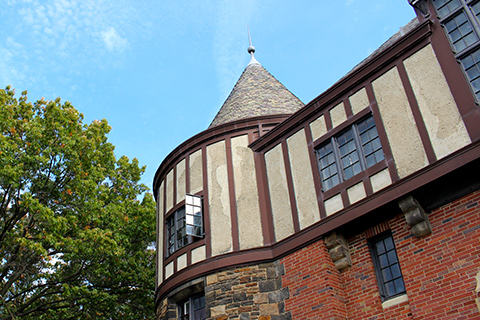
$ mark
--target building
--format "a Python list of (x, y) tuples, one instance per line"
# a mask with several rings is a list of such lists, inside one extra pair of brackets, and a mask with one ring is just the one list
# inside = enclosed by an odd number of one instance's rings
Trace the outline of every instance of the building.
[(339, 81), (305, 106), (256, 61), (250, 48), (252, 59), (208, 129), (187, 140), (169, 154), (156, 172), (154, 183), (158, 217), (158, 243), (156, 305), (157, 319), (480, 319), (480, 108), (480, 2), (461, 0), (409, 0), (418, 16)]

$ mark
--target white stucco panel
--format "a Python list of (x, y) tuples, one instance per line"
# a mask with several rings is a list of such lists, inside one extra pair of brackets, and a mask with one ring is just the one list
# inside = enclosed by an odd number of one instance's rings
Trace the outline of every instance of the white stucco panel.
[(470, 143), (471, 141), (454, 99), (431, 45), (430, 44), (425, 47), (404, 61), (405, 67), (421, 112), (423, 120), (427, 129), (433, 148), (438, 159), (442, 158)]
[(305, 132), (304, 130), (301, 130), (296, 133), (287, 139), (288, 152), (290, 161), (295, 196), (297, 208), (299, 224), (301, 230), (320, 220), (320, 214), (318, 206), (317, 198), (310, 159)]

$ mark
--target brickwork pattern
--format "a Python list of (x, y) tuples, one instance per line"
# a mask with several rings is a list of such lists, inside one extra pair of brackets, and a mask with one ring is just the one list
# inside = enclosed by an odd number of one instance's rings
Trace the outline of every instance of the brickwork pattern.
[(414, 319), (422, 319), (426, 320), (435, 319), (480, 319), (480, 314), (475, 302), (477, 295), (475, 289), (477, 284), (475, 278), (480, 269), (480, 190), (433, 211), (429, 216), (433, 231), (431, 235), (421, 239), (417, 239), (412, 236), (407, 225), (398, 217), (391, 222), (392, 229), (396, 230), (394, 237), (409, 299)]
[(282, 277), (283, 285), (289, 288), (290, 298), (285, 301), (286, 310), (291, 311), (292, 319), (345, 319), (346, 315), (343, 285), (340, 280), (340, 274), (332, 260), (322, 239), (321, 240), (280, 260), (285, 269), (285, 275)]
[(347, 284), (345, 292), (348, 319), (368, 319), (372, 317), (376, 317), (376, 319), (385, 319), (383, 312), (382, 303), (379, 292), (373, 263), (365, 234), (365, 231), (349, 239), (349, 244), (352, 263), (352, 267), (341, 274), (342, 282)]
[(480, 296), (476, 291), (477, 275), (480, 271), (480, 190), (435, 210), (428, 215), (433, 231), (431, 235), (418, 239), (412, 233), (402, 213), (375, 229), (382, 230), (389, 225), (394, 239), (409, 300), (384, 308), (378, 291), (378, 287), (366, 235), (372, 236), (371, 230), (365, 230), (348, 239), (352, 263), (352, 267), (340, 272), (336, 270), (322, 240), (312, 244), (280, 260), (284, 265), (283, 285), (289, 288), (290, 298), (285, 301), (285, 310), (291, 312), (292, 319), (372, 319), (381, 320), (420, 319), (424, 320), (439, 319), (480, 319), (480, 313), (475, 301)]
[(250, 319), (267, 320), (287, 320), (291, 319), (289, 312), (285, 312), (285, 307), (284, 302), (289, 296), (288, 288), (282, 288), (282, 281), (281, 277), (284, 272), (283, 267), (277, 263), (267, 263), (251, 266), (227, 270), (208, 276), (205, 288), (205, 294), (207, 309), (207, 319), (212, 320), (246, 320)]

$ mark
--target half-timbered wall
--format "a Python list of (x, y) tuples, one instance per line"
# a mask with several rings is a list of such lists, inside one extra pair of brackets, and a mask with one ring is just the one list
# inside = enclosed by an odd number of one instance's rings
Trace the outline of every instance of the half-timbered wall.
[[(465, 97), (466, 83), (457, 81), (461, 72), (454, 60), (444, 53), (448, 43), (443, 35), (433, 32), (430, 22), (417, 23), (405, 34), (351, 72), (338, 83), (291, 116), (260, 117), (238, 121), (211, 128), (186, 141), (171, 153), (161, 165), (155, 177), (154, 187), (157, 203), (157, 286), (157, 300), (176, 287), (192, 279), (234, 266), (274, 261), (318, 240), (323, 235), (372, 211), (397, 201), (402, 196), (472, 161), (476, 157), (480, 135), (478, 124), (471, 120), (480, 114), (472, 96)], [(373, 117), (385, 158), (370, 167), (330, 188), (322, 186), (316, 150), (330, 139), (368, 116)], [(203, 196), (204, 237), (167, 256), (165, 237), (165, 222), (175, 211), (184, 206), (186, 193)]]

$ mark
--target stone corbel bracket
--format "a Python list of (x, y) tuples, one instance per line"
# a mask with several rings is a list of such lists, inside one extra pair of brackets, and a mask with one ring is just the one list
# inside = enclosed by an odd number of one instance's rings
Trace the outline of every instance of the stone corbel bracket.
[(415, 236), (415, 237), (419, 238), (432, 234), (432, 229), (429, 220), (428, 216), (423, 209), (416, 199), (409, 195), (399, 200), (399, 206), (404, 214), (407, 223), (411, 228), (412, 232)]
[(326, 246), (329, 251), (330, 256), (336, 267), (340, 271), (348, 268), (352, 266), (351, 258), (350, 255), (348, 242), (344, 236), (334, 231), (328, 234), (324, 239)]

